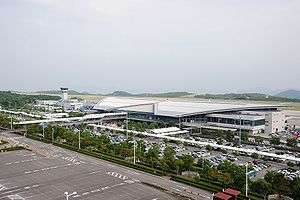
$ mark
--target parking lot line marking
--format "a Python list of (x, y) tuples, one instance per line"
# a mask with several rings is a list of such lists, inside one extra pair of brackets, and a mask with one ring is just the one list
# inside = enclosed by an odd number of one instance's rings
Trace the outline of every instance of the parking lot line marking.
[(18, 189), (12, 190), (1, 193), (1, 195), (6, 194), (12, 193), (18, 191), (22, 189), (20, 188)]

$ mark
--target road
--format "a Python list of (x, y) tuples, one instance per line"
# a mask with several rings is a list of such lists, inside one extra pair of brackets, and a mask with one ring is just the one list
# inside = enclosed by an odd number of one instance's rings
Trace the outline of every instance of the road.
[[(81, 154), (48, 144), (37, 141), (7, 132), (1, 132), (0, 137), (10, 141), (12, 143), (28, 145), (32, 151), (18, 151), (3, 153), (0, 154), (0, 200), (13, 199), (25, 199), (36, 200), (40, 199), (51, 200), (59, 200), (64, 199), (63, 193), (66, 191), (71, 192), (75, 191), (78, 193), (70, 197), (70, 199), (121, 199), (127, 200), (136, 199), (154, 200), (165, 199), (181, 199), (173, 194), (179, 194), (187, 196), (191, 199), (201, 199), (206, 200), (211, 199), (212, 194), (206, 191), (169, 180), (165, 178), (138, 171)], [(144, 184), (145, 183), (156, 185), (169, 191), (165, 192)]]

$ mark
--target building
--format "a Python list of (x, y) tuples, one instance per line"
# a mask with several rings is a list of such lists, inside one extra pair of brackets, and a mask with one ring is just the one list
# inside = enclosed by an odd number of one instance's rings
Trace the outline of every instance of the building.
[(68, 90), (70, 89), (66, 88), (61, 88), (62, 95), (62, 99), (63, 101), (67, 101), (68, 99)]
[(284, 131), (286, 126), (286, 122), (285, 124), (286, 119), (285, 114), (282, 112), (270, 112), (265, 115), (265, 132), (268, 133), (279, 133)]
[[(179, 101), (161, 100), (136, 98), (106, 97), (95, 105), (94, 108), (97, 112), (128, 112), (128, 119), (153, 122), (161, 122), (177, 124), (194, 127), (204, 127), (214, 129), (234, 130), (241, 129), (256, 134), (263, 132), (265, 132), (266, 125), (268, 133), (271, 133), (283, 131), (282, 126), (284, 121), (284, 117), (280, 118), (281, 114), (280, 107), (282, 106), (274, 105), (248, 104), (216, 103), (208, 102), (197, 102)], [(272, 115), (271, 119), (268, 118)]]

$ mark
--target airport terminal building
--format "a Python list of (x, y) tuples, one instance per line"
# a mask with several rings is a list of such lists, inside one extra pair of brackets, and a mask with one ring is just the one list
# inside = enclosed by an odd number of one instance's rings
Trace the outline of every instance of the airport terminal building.
[(128, 112), (128, 119), (151, 122), (159, 122), (179, 124), (186, 126), (228, 130), (236, 131), (238, 129), (246, 130), (254, 134), (258, 134), (262, 132), (271, 133), (282, 132), (285, 128), (285, 117), (280, 110), (280, 106), (274, 105), (248, 104), (237, 104), (227, 103), (205, 102), (175, 101), (166, 100), (144, 99), (138, 98), (106, 97), (94, 106), (94, 110), (101, 113), (106, 112)]

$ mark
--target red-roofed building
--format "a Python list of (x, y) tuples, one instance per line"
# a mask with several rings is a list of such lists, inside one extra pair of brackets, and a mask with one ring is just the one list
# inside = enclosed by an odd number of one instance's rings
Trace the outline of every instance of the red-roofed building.
[(223, 191), (224, 193), (229, 195), (233, 197), (235, 199), (237, 199), (238, 195), (242, 192), (229, 188), (228, 188)]
[(229, 195), (222, 192), (219, 192), (215, 194), (214, 195), (213, 199), (216, 200), (233, 200), (233, 197)]

